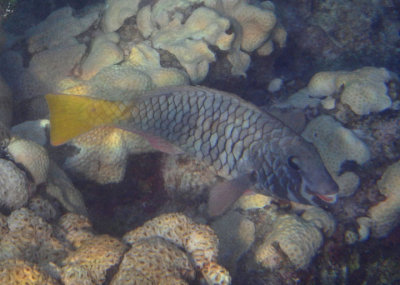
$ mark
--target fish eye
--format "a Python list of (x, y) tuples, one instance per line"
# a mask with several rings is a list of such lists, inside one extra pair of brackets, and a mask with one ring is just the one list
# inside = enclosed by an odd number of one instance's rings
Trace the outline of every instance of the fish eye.
[(299, 162), (298, 158), (294, 156), (290, 156), (288, 159), (288, 165), (293, 169), (297, 171), (300, 170)]

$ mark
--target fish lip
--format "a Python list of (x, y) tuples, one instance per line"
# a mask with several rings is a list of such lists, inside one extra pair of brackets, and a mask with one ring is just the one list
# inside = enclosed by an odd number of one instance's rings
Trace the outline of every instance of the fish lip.
[(325, 202), (330, 204), (334, 204), (337, 200), (337, 193), (333, 194), (328, 194), (322, 195), (324, 194), (312, 193), (316, 196), (321, 200)]
[(337, 201), (337, 195), (338, 193), (327, 194), (323, 194), (312, 191), (307, 185), (306, 187), (306, 191), (310, 194), (317, 197), (321, 200), (326, 203), (333, 204)]

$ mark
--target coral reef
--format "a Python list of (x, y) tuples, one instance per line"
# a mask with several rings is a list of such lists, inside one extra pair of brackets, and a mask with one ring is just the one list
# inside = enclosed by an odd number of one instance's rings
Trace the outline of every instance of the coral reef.
[(195, 275), (194, 269), (186, 253), (171, 243), (162, 238), (156, 237), (143, 239), (133, 243), (129, 251), (124, 256), (118, 271), (111, 281), (112, 285), (137, 284), (188, 284), (185, 279), (193, 280)]
[(66, 251), (61, 242), (52, 236), (52, 227), (41, 218), (26, 208), (22, 208), (18, 210), (13, 211), (7, 219), (8, 232), (0, 239), (0, 260), (13, 259), (11, 258), (21, 259), (43, 265), (52, 262), (57, 262), (66, 256)]
[[(45, 20), (27, 31), (25, 36), (28, 54), (19, 48), (6, 51), (1, 58), (1, 72), (12, 88), (17, 106), (17, 122), (44, 118), (49, 113), (42, 95), (55, 92), (99, 97), (118, 100), (127, 100), (148, 90), (157, 87), (188, 84), (190, 80), (196, 83), (203, 81), (208, 74), (209, 64), (228, 54), (227, 58), (231, 62), (233, 75), (245, 75), (250, 62), (250, 53), (268, 43), (271, 48), (273, 40), (280, 46), (284, 46), (285, 36), (284, 28), (278, 25), (272, 4), (255, 5), (242, 1), (170, 1), (162, 0), (152, 3), (136, 0), (114, 0), (102, 5), (89, 6), (77, 13), (69, 6), (52, 12)], [(68, 157), (63, 167), (86, 178), (103, 184), (121, 181), (125, 172), (127, 155), (150, 150), (144, 140), (117, 130), (103, 129), (88, 134), (71, 143), (80, 151), (75, 157)], [(109, 146), (111, 136), (116, 141), (116, 145)], [(98, 162), (101, 166), (99, 172), (94, 171)], [(121, 152), (115, 151), (120, 146)], [(99, 145), (109, 145), (103, 148)], [(103, 153), (113, 153), (108, 156)]]
[[(399, 6), (393, 1), (310, 1), (182, 0), (107, 0), (105, 4), (88, 5), (81, 1), (41, 1), (21, 1), (19, 8), (36, 7), (26, 15), (15, 9), (17, 22), (1, 21), (7, 33), (0, 32), (0, 114), (0, 284), (185, 284), (192, 283), (229, 284), (232, 276), (234, 284), (313, 284), (394, 283), (398, 280), (399, 228), (400, 86), (398, 76), (389, 70), (398, 72)], [(47, 109), (43, 95), (48, 92), (97, 97), (110, 100), (130, 100), (156, 87), (192, 84), (201, 84), (236, 93), (250, 101), (279, 107), (273, 114), (316, 145), (326, 166), (341, 188), (337, 204), (319, 207), (302, 205), (248, 192), (224, 215), (208, 222), (212, 228), (194, 221), (206, 222), (205, 205), (208, 188), (221, 180), (201, 162), (182, 155), (176, 157), (157, 154), (157, 163), (145, 156), (127, 161), (131, 155), (154, 150), (143, 138), (128, 132), (111, 128), (98, 128), (58, 148), (49, 147)], [(96, 228), (97, 211), (104, 211), (104, 215), (115, 215), (113, 228), (104, 222)], [(129, 220), (129, 232), (121, 239), (97, 232), (124, 233), (128, 227), (120, 220)], [(110, 192), (109, 200), (88, 192), (94, 188)], [(160, 214), (182, 211), (194, 220), (180, 214), (162, 214), (138, 228), (131, 227)], [(144, 172), (152, 172), (152, 179), (140, 179)], [(60, 8), (65, 3), (84, 9)], [(161, 200), (161, 208), (155, 208), (153, 199)], [(18, 31), (21, 35), (11, 35), (9, 31)], [(34, 26), (26, 31), (21, 30), (27, 26)], [(74, 181), (77, 176), (85, 181)], [(7, 43), (2, 38), (6, 33)]]
[[(175, 56), (179, 62), (190, 76), (192, 82), (197, 83), (203, 80), (207, 76), (209, 63), (216, 60), (214, 53), (208, 47), (208, 43), (217, 46), (221, 49), (225, 50), (229, 48), (230, 44), (229, 40), (232, 41), (233, 36), (225, 33), (230, 24), (228, 20), (219, 16), (216, 12), (208, 8), (200, 7), (193, 12), (184, 24), (177, 18), (168, 23), (165, 27), (152, 33), (152, 42), (155, 48), (166, 50)], [(227, 43), (225, 38), (230, 38)]]
[(271, 232), (266, 236), (264, 241), (256, 250), (255, 257), (257, 262), (261, 264), (264, 267), (274, 269), (282, 264), (286, 256), (295, 268), (306, 268), (322, 244), (323, 238), (321, 232), (311, 224), (294, 215), (283, 215), (278, 217)]
[[(223, 1), (204, 1), (207, 7), (199, 7), (193, 11), (183, 25), (183, 15), (179, 9), (188, 9), (196, 2), (200, 5), (203, 1), (178, 1), (173, 3), (169, 1), (158, 1), (152, 8), (149, 4), (139, 10), (137, 18), (138, 27), (143, 36), (150, 39), (155, 47), (166, 50), (176, 56), (179, 62), (185, 69), (194, 83), (202, 81), (208, 73), (209, 63), (216, 60), (215, 55), (207, 45), (215, 45), (222, 51), (231, 49), (228, 59), (232, 65), (232, 75), (244, 75), (250, 63), (250, 58), (248, 54), (240, 50), (251, 52), (260, 47), (267, 42), (271, 45), (271, 39), (280, 39), (280, 45), (284, 44), (285, 36), (271, 37), (276, 25), (276, 19), (272, 6), (253, 6), (244, 1)], [(232, 24), (234, 34), (225, 33)], [(188, 56), (190, 50), (197, 50), (196, 55)], [(277, 34), (284, 29), (277, 29)], [(178, 33), (172, 32), (177, 30), (181, 31)]]
[(11, 161), (3, 159), (0, 159), (0, 185), (1, 183), (0, 192), (0, 204), (10, 209), (16, 209), (21, 207), (26, 204), (28, 200), (31, 187), (32, 187), (27, 179), (25, 173), (21, 170)]
[(146, 222), (143, 226), (131, 231), (124, 235), (123, 240), (129, 244), (133, 244), (143, 239), (154, 237), (161, 237), (174, 244), (183, 248), (191, 257), (195, 265), (196, 269), (200, 270), (209, 284), (230, 284), (230, 277), (228, 271), (216, 263), (218, 251), (218, 241), (217, 237), (210, 227), (205, 225), (197, 224), (183, 214), (173, 213), (171, 214), (165, 214)]
[(125, 173), (128, 155), (133, 153), (144, 152), (152, 150), (148, 142), (143, 138), (130, 132), (110, 127), (104, 127), (95, 129), (84, 135), (73, 140), (72, 145), (78, 149), (79, 153), (67, 158), (63, 166), (68, 171), (76, 175), (79, 175), (102, 184), (120, 182), (123, 178)]
[(211, 227), (212, 227), (218, 236), (220, 245), (219, 248), (219, 260), (221, 264), (224, 264), (232, 275), (236, 274), (237, 264), (242, 255), (247, 252), (255, 241), (255, 228), (254, 223), (237, 212), (231, 211), (216, 221), (212, 223)]
[(117, 46), (119, 39), (119, 35), (115, 33), (109, 33), (107, 34), (99, 35), (93, 40), (90, 52), (86, 59), (82, 62), (81, 67), (81, 73), (80, 78), (84, 80), (88, 80), (98, 73), (102, 68), (116, 64), (123, 60), (123, 53), (121, 49)]
[(164, 186), (170, 197), (181, 200), (187, 201), (191, 201), (195, 200), (203, 194), (211, 186), (218, 182), (218, 179), (214, 172), (212, 171), (205, 165), (199, 161), (187, 155), (182, 155), (174, 156), (168, 155), (163, 157), (163, 160), (161, 168), (161, 172), (163, 176)]
[(326, 211), (319, 207), (311, 206), (306, 208), (306, 210), (302, 213), (301, 218), (311, 223), (316, 227), (319, 229), (328, 237), (332, 236), (336, 229), (336, 222), (332, 214)]
[[(370, 208), (368, 212), (370, 230), (373, 237), (385, 237), (399, 224), (400, 210), (400, 162), (396, 162), (387, 168), (378, 183), (379, 190), (386, 198), (385, 200)], [(366, 221), (361, 220), (361, 225), (364, 226)]]
[(370, 159), (370, 153), (368, 148), (365, 143), (358, 138), (351, 130), (344, 128), (341, 124), (331, 117), (326, 115), (321, 115), (310, 122), (303, 133), (303, 137), (314, 144), (317, 148), (327, 169), (340, 188), (339, 194), (342, 196), (350, 196), (356, 191), (359, 184), (359, 179), (356, 174), (349, 172), (342, 173), (342, 166), (345, 161), (354, 161), (360, 165), (366, 162)]
[(315, 74), (308, 84), (308, 89), (313, 96), (331, 96), (336, 93), (340, 93), (340, 102), (350, 107), (352, 111), (358, 115), (367, 115), (373, 112), (378, 112), (386, 109), (390, 107), (392, 103), (391, 99), (388, 95), (388, 89), (384, 83), (388, 82), (392, 77), (389, 72), (383, 68), (366, 67), (350, 72), (346, 72), (342, 71), (338, 72), (323, 72)]
[(99, 235), (82, 241), (77, 249), (69, 254), (62, 262), (63, 266), (62, 269), (61, 278), (64, 284), (68, 285), (77, 284), (101, 284), (105, 281), (107, 270), (114, 266), (118, 265), (125, 250), (125, 245), (117, 239), (107, 235)]
[(9, 259), (0, 261), (0, 284), (27, 285), (54, 285), (58, 284), (58, 282), (46, 274), (40, 271), (37, 265), (32, 265), (25, 261), (17, 259)]
[(30, 199), (27, 208), (42, 218), (46, 221), (51, 221), (55, 220), (58, 216), (60, 212), (60, 210), (52, 203), (47, 199), (39, 195), (36, 195)]
[(56, 199), (66, 210), (83, 215), (87, 215), (87, 211), (82, 195), (78, 189), (74, 187), (72, 182), (61, 168), (54, 162), (50, 160), (50, 166), (47, 184), (45, 190), (46, 194), (51, 197)]
[(119, 29), (127, 18), (135, 15), (138, 9), (138, 6), (141, 1), (139, 0), (107, 0), (107, 9), (105, 10), (105, 14), (102, 23), (104, 32), (113, 32)]
[(38, 25), (32, 28), (27, 32), (28, 36), (28, 46), (29, 52), (33, 53), (41, 51), (47, 48), (50, 49), (56, 46), (60, 46), (66, 43), (70, 43), (73, 38), (85, 31), (97, 20), (99, 12), (95, 11), (81, 18), (75, 18), (73, 15), (73, 9), (70, 7), (66, 7), (55, 11), (48, 16), (45, 20)]
[(21, 139), (16, 138), (12, 138), (7, 148), (8, 153), (12, 158), (15, 163), (22, 164), (32, 177), (33, 181), (36, 186), (43, 183), (47, 180), (47, 176), (49, 168), (49, 158), (46, 150), (40, 145), (32, 141)]

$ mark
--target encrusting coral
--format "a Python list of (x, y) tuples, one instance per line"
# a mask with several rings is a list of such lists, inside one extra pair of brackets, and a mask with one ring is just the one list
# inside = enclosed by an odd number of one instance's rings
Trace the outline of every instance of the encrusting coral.
[(138, 9), (139, 4), (142, 0), (107, 0), (107, 8), (104, 15), (102, 22), (102, 26), (104, 31), (108, 33), (109, 32), (113, 32), (119, 29), (123, 24), (126, 19), (130, 17), (135, 15)]
[[(222, 51), (231, 50), (228, 59), (232, 65), (232, 75), (244, 75), (250, 63), (250, 58), (248, 54), (240, 50), (251, 52), (260, 47), (268, 40), (274, 39), (271, 35), (276, 25), (276, 17), (271, 7), (249, 5), (246, 1), (202, 1), (158, 1), (154, 6), (146, 5), (138, 11), (137, 24), (140, 31), (144, 37), (150, 39), (154, 47), (166, 50), (175, 55), (180, 63), (186, 70), (193, 82), (200, 82), (207, 76), (209, 63), (216, 60), (215, 55), (207, 45), (215, 45)], [(204, 3), (205, 7), (196, 8), (182, 25), (183, 19), (182, 9), (187, 9), (196, 4)], [(226, 33), (231, 24), (235, 33), (231, 34)], [(275, 38), (282, 42), (284, 37), (277, 36)], [(196, 49), (196, 54), (185, 52)], [(176, 30), (181, 31), (176, 34)]]
[(295, 215), (290, 215), (286, 214), (278, 217), (274, 224), (272, 231), (266, 235), (263, 243), (255, 250), (255, 258), (257, 262), (266, 268), (272, 269), (277, 268), (285, 262), (286, 257), (295, 268), (306, 268), (322, 244), (323, 237), (320, 231), (312, 224)]
[(89, 54), (81, 64), (81, 72), (80, 79), (87, 80), (91, 78), (101, 70), (102, 68), (116, 64), (123, 60), (123, 52), (117, 45), (120, 36), (116, 33), (107, 33), (109, 34), (98, 35), (92, 42), (91, 50)]
[[(209, 49), (208, 44), (217, 45), (220, 49), (227, 50), (234, 36), (226, 34), (230, 24), (228, 20), (220, 16), (214, 11), (208, 8), (200, 7), (193, 12), (183, 25), (177, 17), (167, 24), (168, 25), (157, 31), (152, 34), (152, 42), (155, 48), (166, 50), (175, 55), (180, 63), (185, 69), (194, 83), (198, 83), (204, 79), (208, 72), (209, 63), (216, 60), (214, 53)], [(230, 38), (226, 44), (225, 38)]]
[(315, 107), (321, 104), (324, 109), (329, 110), (335, 110), (335, 116), (338, 120), (345, 121), (342, 115), (343, 111), (340, 109), (347, 109), (343, 105), (347, 107), (353, 115), (367, 115), (385, 110), (392, 106), (392, 100), (387, 85), (389, 81), (395, 79), (395, 75), (384, 68), (368, 67), (364, 67), (353, 71), (326, 71), (316, 73), (310, 80), (307, 87), (302, 89), (290, 96), (286, 103), (280, 104), (282, 107), (291, 106), (298, 108)]
[(392, 103), (391, 99), (388, 95), (388, 89), (385, 83), (387, 83), (392, 77), (389, 71), (384, 68), (364, 67), (363, 68), (349, 72), (344, 71), (332, 72), (321, 72), (314, 75), (311, 79), (307, 87), (309, 92), (314, 96), (321, 97), (334, 95), (336, 93), (340, 93), (340, 102), (347, 105), (356, 115), (367, 115), (373, 112), (380, 112), (390, 107)]
[(196, 269), (201, 271), (208, 284), (230, 284), (230, 276), (226, 269), (216, 263), (218, 251), (218, 241), (217, 237), (210, 227), (205, 225), (197, 224), (183, 214), (173, 213), (159, 216), (147, 222), (142, 226), (124, 235), (123, 240), (129, 244), (134, 244), (140, 240), (155, 237), (161, 237), (174, 244), (183, 248), (189, 254), (195, 265)]
[(85, 31), (98, 19), (99, 13), (98, 11), (94, 11), (80, 18), (73, 17), (73, 9), (70, 7), (66, 7), (57, 10), (52, 13), (42, 22), (38, 25), (33, 27), (27, 32), (28, 36), (28, 48), (31, 53), (37, 52), (45, 49), (46, 48), (51, 48), (55, 46), (59, 46)]

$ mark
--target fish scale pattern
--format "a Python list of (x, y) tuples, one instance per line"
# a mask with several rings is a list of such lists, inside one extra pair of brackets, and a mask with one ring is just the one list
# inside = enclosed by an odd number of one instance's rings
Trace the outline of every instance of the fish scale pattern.
[[(172, 95), (163, 93), (158, 96), (149, 95), (150, 99), (140, 101), (132, 112), (133, 118), (128, 124), (136, 124), (136, 128), (176, 143), (182, 149), (211, 165), (219, 175), (228, 178), (236, 176), (250, 158), (252, 148), (257, 148), (266, 136), (265, 132), (271, 132), (269, 116), (239, 99), (232, 96), (224, 96), (218, 93), (209, 91), (205, 89), (177, 91)], [(273, 126), (279, 128), (286, 128), (273, 117)], [(271, 163), (267, 166), (270, 168)]]

